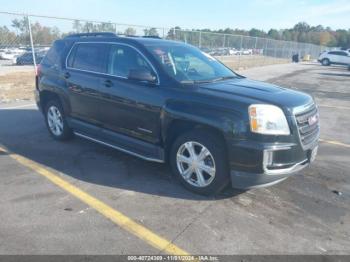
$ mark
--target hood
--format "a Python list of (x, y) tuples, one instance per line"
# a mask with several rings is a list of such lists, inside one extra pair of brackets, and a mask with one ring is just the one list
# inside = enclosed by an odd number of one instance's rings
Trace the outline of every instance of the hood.
[(216, 96), (220, 96), (226, 98), (231, 98), (234, 100), (242, 100), (246, 99), (248, 103), (261, 103), (272, 104), (278, 106), (286, 111), (286, 113), (291, 114), (297, 109), (314, 102), (311, 96), (302, 92), (297, 91), (281, 87), (272, 84), (246, 79), (248, 78), (240, 78), (238, 79), (233, 79), (226, 81), (210, 83), (201, 84), (200, 87), (205, 93)]

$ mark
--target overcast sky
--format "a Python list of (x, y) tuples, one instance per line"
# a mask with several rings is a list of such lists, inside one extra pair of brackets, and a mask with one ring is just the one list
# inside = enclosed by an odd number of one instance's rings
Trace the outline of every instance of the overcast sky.
[[(0, 11), (24, 12), (36, 14), (108, 21), (123, 23), (146, 25), (160, 27), (172, 27), (178, 25), (183, 28), (204, 28), (217, 29), (229, 27), (234, 28), (248, 29), (255, 28), (267, 30), (271, 28), (289, 28), (301, 20), (313, 25), (321, 24), (336, 29), (340, 28), (345, 29), (350, 29), (350, 0), (250, 0), (243, 1), (227, 0), (98, 0), (58, 0), (54, 1), (42, 0), (12, 0), (1, 2)], [(4, 16), (0, 14), (0, 24), (6, 24)]]

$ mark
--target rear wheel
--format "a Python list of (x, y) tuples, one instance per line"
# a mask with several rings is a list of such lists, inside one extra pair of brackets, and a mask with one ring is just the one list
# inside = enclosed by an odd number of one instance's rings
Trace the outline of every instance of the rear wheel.
[(326, 58), (322, 60), (322, 65), (325, 66), (329, 66), (330, 64), (330, 60), (327, 58)]
[(176, 139), (172, 147), (170, 154), (170, 161), (172, 170), (177, 176), (185, 187), (193, 192), (205, 195), (210, 195), (215, 194), (222, 190), (229, 182), (229, 172), (227, 158), (223, 141), (219, 138), (209, 132), (204, 132), (200, 130), (196, 130), (185, 134)]
[(50, 133), (53, 137), (54, 139), (63, 141), (68, 139), (71, 137), (72, 133), (71, 129), (68, 127), (63, 110), (59, 102), (55, 100), (50, 100), (46, 105), (45, 114), (47, 127)]

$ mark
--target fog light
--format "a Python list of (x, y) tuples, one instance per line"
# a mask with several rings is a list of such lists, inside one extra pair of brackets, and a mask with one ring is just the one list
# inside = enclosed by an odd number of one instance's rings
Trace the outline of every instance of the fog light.
[(263, 161), (265, 167), (270, 166), (273, 164), (273, 151), (268, 150), (264, 150)]

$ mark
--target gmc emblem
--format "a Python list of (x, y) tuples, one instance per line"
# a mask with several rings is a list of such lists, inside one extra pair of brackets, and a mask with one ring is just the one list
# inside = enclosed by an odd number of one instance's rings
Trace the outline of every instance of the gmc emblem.
[(315, 124), (316, 122), (317, 124), (318, 119), (318, 115), (316, 114), (308, 118), (308, 123), (310, 126)]

